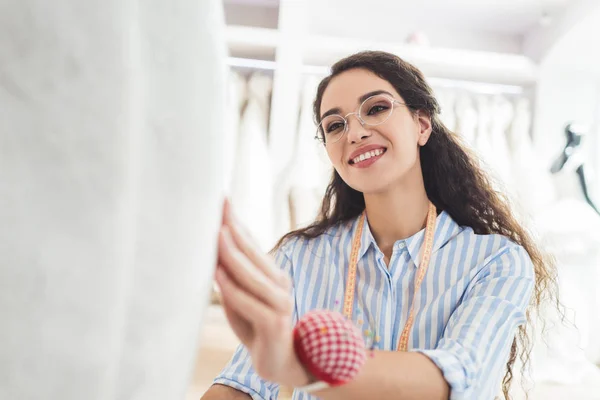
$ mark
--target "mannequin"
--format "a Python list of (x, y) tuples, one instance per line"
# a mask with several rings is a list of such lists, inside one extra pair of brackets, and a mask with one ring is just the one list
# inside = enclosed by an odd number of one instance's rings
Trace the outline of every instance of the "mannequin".
[(574, 169), (578, 177), (578, 182), (581, 188), (582, 193), (586, 201), (595, 212), (600, 215), (600, 212), (595, 204), (590, 197), (584, 169), (584, 163), (581, 156), (581, 146), (585, 136), (583, 129), (573, 124), (568, 124), (564, 130), (567, 141), (563, 150), (556, 160), (552, 163), (551, 172), (555, 174), (563, 170), (568, 163)]

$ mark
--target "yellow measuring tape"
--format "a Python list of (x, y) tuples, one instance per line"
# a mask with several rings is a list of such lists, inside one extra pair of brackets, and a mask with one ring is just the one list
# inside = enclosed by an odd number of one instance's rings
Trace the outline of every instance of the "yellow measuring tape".
[[(406, 351), (408, 347), (408, 342), (411, 330), (414, 323), (416, 298), (418, 292), (428, 267), (432, 252), (437, 214), (435, 206), (430, 202), (428, 211), (424, 242), (421, 249), (423, 252), (415, 280), (415, 285), (413, 297), (408, 319), (400, 336), (398, 346), (398, 351)], [(358, 255), (361, 245), (361, 240), (365, 217), (365, 211), (360, 216), (356, 231), (354, 235), (345, 293), (343, 314), (351, 321), (352, 315), (356, 282), (356, 272), (358, 260)]]

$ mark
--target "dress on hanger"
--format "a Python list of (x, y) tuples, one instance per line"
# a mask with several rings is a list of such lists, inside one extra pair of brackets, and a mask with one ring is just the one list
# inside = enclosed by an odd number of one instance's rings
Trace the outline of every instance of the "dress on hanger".
[(247, 83), (244, 77), (234, 70), (230, 70), (228, 75), (227, 90), (227, 102), (226, 113), (227, 117), (225, 119), (226, 128), (223, 133), (224, 147), (227, 150), (223, 156), (225, 187), (229, 192), (231, 189), (238, 148), (238, 144), (240, 129), (241, 112), (247, 98)]
[(513, 176), (511, 164), (511, 156), (507, 140), (507, 134), (514, 117), (514, 109), (512, 103), (503, 96), (499, 95), (491, 98), (491, 110), (492, 114), (489, 135), (490, 144), (493, 151), (490, 160), (490, 164), (498, 176), (509, 195), (510, 195), (510, 189), (513, 184)]
[(492, 132), (494, 120), (494, 108), (492, 99), (485, 95), (479, 95), (475, 96), (475, 102), (477, 110), (477, 127), (475, 141), (475, 148), (482, 162), (481, 166), (489, 175), (492, 179), (494, 189), (506, 193), (505, 187), (502, 178), (501, 170), (498, 169), (498, 166), (502, 161), (498, 159), (498, 156), (493, 146)]
[(516, 100), (513, 122), (507, 133), (507, 140), (511, 155), (513, 191), (515, 195), (515, 201), (520, 210), (521, 214), (533, 218), (536, 212), (552, 204), (557, 200), (557, 196), (550, 172), (543, 163), (535, 150), (531, 137), (531, 109), (529, 100), (525, 98)]
[(296, 150), (294, 157), (291, 177), (290, 198), (290, 205), (293, 218), (294, 228), (307, 225), (314, 221), (318, 214), (325, 191), (331, 177), (332, 168), (325, 149), (322, 143), (315, 139), (316, 127), (313, 116), (313, 102), (317, 91), (317, 87), (320, 80), (314, 76), (309, 76), (303, 88), (302, 107), (300, 117)]
[(444, 124), (450, 131), (454, 132), (456, 128), (456, 119), (457, 121), (456, 113), (454, 108), (456, 99), (456, 95), (455, 91), (450, 90), (443, 88), (437, 88), (439, 89), (434, 89), (436, 93), (436, 99), (438, 100), (441, 110), (440, 115), (440, 119)]
[(248, 80), (248, 100), (241, 119), (231, 193), (232, 207), (241, 221), (248, 229), (261, 248), (266, 252), (274, 245), (276, 239), (273, 234), (273, 182), (272, 171), (267, 143), (267, 129), (269, 117), (269, 108), (270, 94), (272, 87), (272, 78), (256, 72)]
[(473, 101), (469, 95), (465, 93), (458, 93), (455, 106), (456, 118), (456, 131), (469, 146), (473, 148), (475, 147), (475, 142), (477, 127), (477, 112), (473, 105)]

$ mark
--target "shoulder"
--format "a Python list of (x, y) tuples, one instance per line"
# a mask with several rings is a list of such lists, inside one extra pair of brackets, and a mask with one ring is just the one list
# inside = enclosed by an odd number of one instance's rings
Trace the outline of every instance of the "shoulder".
[(496, 277), (503, 276), (507, 276), (535, 279), (535, 275), (534, 266), (530, 257), (526, 249), (522, 246), (501, 235), (495, 235), (502, 244), (497, 250), (489, 254), (483, 267), (483, 274), (492, 275)]
[(352, 221), (340, 223), (330, 227), (321, 234), (313, 238), (308, 238), (298, 235), (286, 238), (274, 252), (275, 259), (285, 257), (294, 264), (308, 258), (321, 258), (329, 256), (340, 247), (344, 247), (348, 237), (350, 237), (355, 221)]
[(499, 234), (489, 234), (481, 235), (474, 233), (472, 229), (468, 227), (464, 227), (457, 236), (455, 240), (459, 241), (462, 245), (461, 251), (463, 259), (474, 268), (478, 269), (478, 275), (484, 274), (505, 275), (527, 277), (534, 278), (534, 271), (533, 264), (529, 255), (525, 248), (507, 237)]

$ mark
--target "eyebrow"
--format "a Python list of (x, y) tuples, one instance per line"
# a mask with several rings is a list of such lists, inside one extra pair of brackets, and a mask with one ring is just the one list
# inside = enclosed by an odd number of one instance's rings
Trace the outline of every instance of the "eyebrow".
[[(382, 94), (386, 94), (393, 98), (392, 94), (385, 90), (375, 90), (362, 95), (358, 99), (358, 104), (360, 104), (366, 100), (368, 98), (375, 95)], [(330, 115), (337, 114), (341, 114), (342, 110), (338, 107), (331, 109), (324, 113), (321, 117), (321, 119), (322, 119)]]

